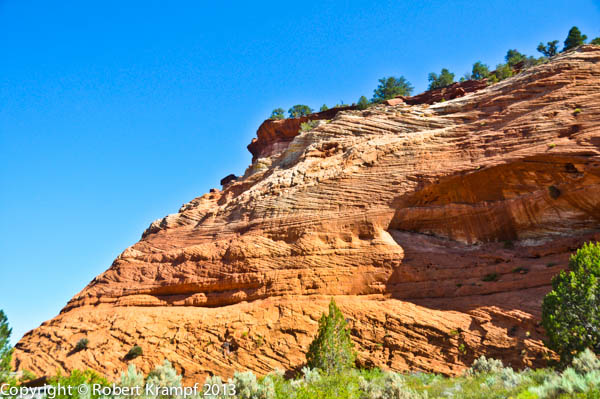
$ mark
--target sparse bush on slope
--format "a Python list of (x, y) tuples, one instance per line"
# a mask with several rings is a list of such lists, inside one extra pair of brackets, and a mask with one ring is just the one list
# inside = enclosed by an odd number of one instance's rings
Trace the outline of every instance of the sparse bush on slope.
[(354, 366), (355, 354), (352, 342), (350, 338), (350, 334), (347, 328), (347, 324), (341, 312), (333, 299), (331, 299), (328, 315), (323, 314), (319, 322), (319, 328), (317, 336), (310, 345), (309, 349), (306, 356), (308, 366), (312, 368), (317, 368), (328, 374), (337, 373)]
[(588, 348), (595, 353), (600, 353), (600, 243), (594, 244), (590, 243), (585, 245), (572, 256), (569, 262), (569, 270), (560, 272), (552, 281), (553, 290), (544, 298), (542, 306), (542, 322), (548, 337), (546, 344), (560, 355), (563, 364), (567, 364), (572, 360), (574, 355)]

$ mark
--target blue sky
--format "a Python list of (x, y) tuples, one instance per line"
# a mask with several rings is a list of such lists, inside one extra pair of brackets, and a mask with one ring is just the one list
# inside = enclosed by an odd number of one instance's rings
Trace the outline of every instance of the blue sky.
[(251, 160), (246, 148), (261, 121), (276, 107), (304, 103), (316, 108), (324, 103), (355, 102), (362, 94), (370, 98), (380, 76), (405, 76), (419, 92), (427, 87), (427, 73), (446, 67), (461, 77), (477, 59), (494, 67), (511, 47), (533, 55), (539, 41), (564, 40), (569, 27), (576, 25), (591, 38), (600, 36), (600, 1), (514, 1), (496, 2), (446, 1), (231, 2), (104, 1), (100, 2), (0, 0), (0, 268), (0, 309), (4, 309), (14, 330), (13, 343), (31, 328), (52, 317), (95, 276), (105, 270), (122, 250), (136, 242), (151, 221), (176, 211), (180, 205), (218, 186), (219, 179), (230, 173), (241, 174)]

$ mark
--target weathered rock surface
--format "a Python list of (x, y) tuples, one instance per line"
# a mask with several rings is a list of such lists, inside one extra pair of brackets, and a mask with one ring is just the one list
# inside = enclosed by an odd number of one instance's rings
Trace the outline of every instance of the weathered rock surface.
[[(254, 160), (245, 175), (184, 205), (178, 212), (153, 223), (137, 243), (124, 251), (106, 272), (97, 277), (68, 303), (58, 316), (25, 335), (16, 347), (15, 364), (38, 374), (53, 374), (56, 369), (91, 368), (115, 378), (126, 366), (125, 355), (134, 344), (143, 347), (144, 355), (132, 361), (146, 372), (167, 356), (190, 382), (201, 382), (207, 373), (229, 376), (236, 370), (250, 369), (263, 374), (278, 368), (300, 368), (320, 315), (333, 295), (349, 320), (361, 364), (401, 370), (419, 370), (457, 374), (481, 354), (501, 358), (515, 367), (544, 365), (545, 352), (539, 322), (541, 301), (554, 274), (567, 264), (569, 253), (588, 240), (600, 240), (600, 47), (584, 46), (495, 85), (435, 105), (380, 105), (363, 111), (351, 110), (340, 112), (311, 131), (296, 134), (298, 129), (272, 120), (251, 146)], [(72, 354), (75, 343), (83, 337), (89, 338), (89, 349)]]
[(461, 82), (456, 82), (448, 86), (430, 90), (415, 96), (400, 96), (394, 99), (387, 101), (402, 100), (408, 105), (428, 104), (432, 104), (437, 102), (444, 101), (464, 96), (468, 93), (475, 92), (488, 86), (487, 78), (483, 80), (469, 80)]

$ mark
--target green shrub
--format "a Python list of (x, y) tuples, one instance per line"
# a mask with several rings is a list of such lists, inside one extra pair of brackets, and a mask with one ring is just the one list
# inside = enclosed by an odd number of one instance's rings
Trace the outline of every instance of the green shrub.
[(309, 115), (314, 111), (309, 107), (306, 105), (298, 104), (293, 106), (288, 110), (289, 117), (291, 118), (295, 118)]
[(545, 46), (541, 41), (537, 48), (537, 51), (541, 53), (545, 56), (548, 57), (552, 57), (556, 55), (558, 50), (557, 46), (559, 42), (558, 40), (548, 42)]
[(144, 386), (144, 376), (142, 372), (137, 372), (136, 368), (134, 364), (129, 364), (126, 372), (121, 373), (120, 382), (120, 386), (125, 387), (140, 387), (140, 388)]
[(307, 365), (311, 368), (317, 368), (325, 372), (326, 374), (337, 373), (354, 366), (355, 353), (346, 322), (341, 312), (332, 298), (329, 305), (329, 315), (323, 314), (319, 322), (319, 327), (317, 336), (312, 342), (306, 355)]
[(418, 393), (406, 386), (401, 375), (393, 372), (385, 372), (374, 378), (367, 379), (360, 375), (358, 382), (361, 392), (360, 399), (416, 399), (422, 397)]
[(19, 381), (21, 384), (25, 382), (35, 380), (37, 377), (34, 373), (26, 369), (23, 369), (22, 372), (21, 376), (19, 377)]
[(54, 399), (97, 399), (101, 396), (92, 393), (91, 395), (85, 394), (80, 394), (76, 388), (77, 387), (84, 384), (90, 386), (97, 384), (101, 386), (108, 386), (109, 382), (94, 371), (90, 370), (81, 371), (74, 368), (69, 375), (64, 376), (60, 373), (56, 376), (49, 379), (48, 384), (53, 386), (74, 387), (72, 390), (72, 395), (68, 395), (67, 392), (62, 392), (62, 390), (56, 390), (57, 394)]
[[(146, 379), (146, 386), (149, 386), (153, 390), (164, 387), (180, 387), (181, 385), (182, 377), (178, 374), (169, 361), (165, 359), (162, 365), (158, 366), (151, 371), (148, 375)], [(159, 395), (158, 398), (167, 398), (170, 396)]]
[(600, 371), (600, 361), (596, 355), (590, 349), (586, 348), (585, 350), (581, 352), (574, 358), (572, 362), (572, 366), (575, 371), (580, 374), (585, 374), (590, 373), (596, 371)]
[(466, 78), (468, 78), (474, 80), (481, 80), (489, 77), (490, 73), (489, 68), (488, 66), (479, 61), (478, 61), (473, 64), (471, 75)]
[(495, 71), (494, 72), (494, 76), (496, 81), (501, 81), (512, 76), (513, 74), (512, 69), (509, 64), (498, 64)]
[(583, 111), (579, 108), (577, 108), (573, 111), (573, 115), (577, 116), (577, 115), (581, 113)]
[(363, 110), (367, 108), (369, 104), (369, 103), (368, 99), (364, 96), (361, 96), (359, 99), (357, 104), (358, 108), (358, 109)]
[(530, 391), (538, 395), (539, 399), (556, 398), (563, 394), (567, 394), (571, 399), (576, 394), (585, 393), (597, 389), (600, 385), (600, 372), (596, 371), (590, 373), (582, 374), (577, 373), (575, 369), (570, 367), (560, 374), (555, 374), (550, 377), (540, 386), (528, 388)]
[(372, 102), (379, 102), (399, 96), (408, 96), (412, 93), (413, 87), (409, 81), (402, 76), (398, 78), (392, 77), (384, 77), (379, 80), (379, 84), (375, 90), (373, 95)]
[(284, 398), (303, 399), (358, 399), (360, 394), (360, 389), (358, 383), (358, 372), (355, 370), (347, 370), (342, 372), (328, 375), (322, 375), (317, 379), (315, 379), (308, 383), (301, 383), (296, 385), (293, 396)]
[(10, 338), (12, 331), (9, 325), (8, 320), (3, 310), (0, 310), (0, 383), (8, 382), (10, 378), (11, 365), (13, 349), (10, 344)]
[(451, 85), (454, 81), (455, 73), (450, 73), (448, 69), (444, 68), (441, 71), (440, 76), (433, 72), (430, 73), (428, 77), (429, 83), (430, 81), (429, 87), (430, 91), (431, 89), (442, 88)]
[(143, 351), (141, 347), (137, 345), (136, 345), (132, 347), (126, 355), (125, 358), (126, 359), (130, 360), (138, 357), (142, 355), (143, 353)]
[(491, 358), (487, 359), (483, 354), (482, 356), (475, 360), (470, 368), (466, 370), (465, 375), (470, 376), (475, 376), (479, 374), (483, 374), (498, 373), (504, 370), (504, 366), (501, 360)]
[(321, 112), (325, 111), (329, 109), (327, 105), (325, 104), (323, 104), (320, 108), (320, 112)]
[(542, 306), (542, 322), (548, 337), (547, 346), (559, 354), (563, 364), (570, 362), (575, 354), (589, 348), (597, 354), (600, 350), (600, 287), (599, 283), (600, 273), (600, 244), (587, 243), (570, 257), (568, 272), (562, 271), (552, 279), (553, 290), (545, 296)]
[(74, 348), (75, 351), (80, 351), (88, 348), (89, 340), (86, 338), (81, 338), (76, 344)]
[(300, 124), (300, 132), (305, 132), (309, 131), (313, 129), (319, 125), (319, 121), (317, 120), (313, 120), (315, 121), (308, 121)]
[(587, 40), (587, 36), (582, 34), (580, 30), (574, 25), (569, 31), (567, 37), (564, 42), (564, 47), (562, 51), (564, 52), (574, 48), (583, 44)]
[(234, 397), (241, 399), (275, 399), (275, 386), (271, 378), (265, 378), (260, 381), (258, 381), (255, 375), (250, 370), (245, 372), (235, 372), (233, 378), (228, 381), (235, 385), (236, 396)]
[(496, 273), (488, 273), (490, 274), (486, 274), (482, 279), (482, 281), (487, 282), (497, 281), (499, 278), (498, 274)]
[(596, 45), (600, 45), (600, 37), (597, 37), (590, 41), (590, 44)]
[(285, 119), (284, 112), (285, 114), (285, 110), (282, 108), (277, 108), (273, 110), (271, 115), (269, 119), (278, 120)]

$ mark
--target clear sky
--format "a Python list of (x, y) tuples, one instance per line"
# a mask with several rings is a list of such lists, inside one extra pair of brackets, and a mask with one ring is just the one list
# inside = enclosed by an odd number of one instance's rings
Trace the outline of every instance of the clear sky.
[(53, 316), (96, 275), (106, 270), (120, 252), (137, 241), (151, 221), (178, 210), (180, 205), (208, 191), (229, 173), (242, 174), (251, 160), (246, 148), (261, 121), (276, 107), (304, 103), (316, 109), (322, 104), (353, 103), (363, 94), (370, 98), (380, 76), (405, 76), (419, 92), (427, 87), (427, 73), (446, 67), (461, 77), (477, 59), (494, 67), (511, 47), (532, 55), (539, 41), (562, 40), (574, 24), (590, 37), (600, 36), (600, 1), (317, 1), (313, 2), (127, 1), (54, 1), (0, 0), (0, 309), (4, 309), (14, 330), (13, 343), (26, 332)]

